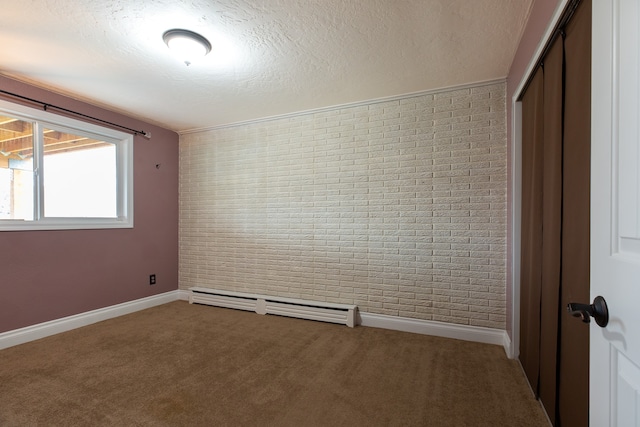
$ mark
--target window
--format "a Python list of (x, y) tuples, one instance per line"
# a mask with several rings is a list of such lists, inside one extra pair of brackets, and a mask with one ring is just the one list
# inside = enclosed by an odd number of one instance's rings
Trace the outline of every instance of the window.
[(0, 101), (0, 230), (39, 230), (107, 228), (129, 228), (133, 226), (133, 136), (122, 132), (19, 105)]

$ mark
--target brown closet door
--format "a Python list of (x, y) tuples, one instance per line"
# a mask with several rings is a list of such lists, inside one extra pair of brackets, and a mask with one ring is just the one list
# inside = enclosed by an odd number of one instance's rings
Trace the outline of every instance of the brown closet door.
[(562, 208), (562, 188), (563, 182), (562, 171), (563, 117), (562, 113), (563, 103), (563, 39), (558, 37), (544, 58), (544, 129), (542, 189), (543, 193), (542, 204), (542, 235), (541, 304), (540, 323), (541, 327), (540, 346), (540, 372), (539, 395), (550, 419), (555, 424), (557, 373), (558, 328), (561, 268)]
[[(584, 0), (580, 5), (566, 29), (565, 46), (565, 102), (563, 176), (563, 219), (561, 307), (566, 307), (569, 302), (589, 301), (590, 227), (590, 112), (591, 98), (590, 94), (591, 80), (591, 0)], [(559, 362), (558, 393), (558, 426), (588, 426), (589, 370), (589, 326), (565, 313), (560, 319), (560, 338), (561, 346)]]
[(540, 317), (541, 283), (542, 219), (543, 118), (544, 112), (543, 95), (544, 71), (539, 68), (522, 99), (522, 196), (521, 231), (521, 251), (520, 346), (520, 361), (534, 391), (538, 395), (538, 384), (540, 360)]

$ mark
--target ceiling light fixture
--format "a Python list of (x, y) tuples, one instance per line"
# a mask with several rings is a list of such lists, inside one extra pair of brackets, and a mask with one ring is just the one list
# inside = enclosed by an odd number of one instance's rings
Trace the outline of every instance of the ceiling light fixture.
[(210, 52), (212, 47), (210, 43), (206, 38), (199, 34), (185, 29), (172, 29), (165, 32), (162, 37), (164, 41), (171, 51), (183, 62), (188, 66), (192, 63), (192, 61), (205, 56)]

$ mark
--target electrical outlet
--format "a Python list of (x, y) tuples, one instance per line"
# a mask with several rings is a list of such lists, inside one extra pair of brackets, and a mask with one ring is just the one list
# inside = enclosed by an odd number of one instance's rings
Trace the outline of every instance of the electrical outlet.
[(155, 274), (151, 274), (149, 277), (149, 284), (151, 285), (155, 285), (156, 283), (156, 276)]

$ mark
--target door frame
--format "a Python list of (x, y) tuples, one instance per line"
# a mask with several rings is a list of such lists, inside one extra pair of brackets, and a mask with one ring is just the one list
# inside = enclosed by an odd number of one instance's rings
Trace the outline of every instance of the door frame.
[(511, 150), (511, 190), (509, 195), (511, 199), (511, 214), (509, 220), (511, 255), (508, 261), (511, 266), (511, 321), (509, 325), (511, 330), (511, 341), (508, 348), (507, 356), (512, 359), (517, 359), (519, 355), (520, 337), (520, 259), (521, 233), (522, 173), (521, 167), (522, 155), (522, 103), (519, 99), (523, 94), (530, 79), (537, 67), (558, 25), (567, 6), (571, 0), (560, 0), (557, 5), (537, 46), (518, 85), (514, 91), (511, 101), (511, 137), (509, 142)]

